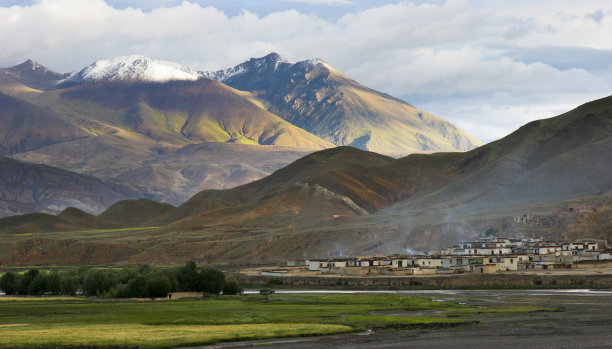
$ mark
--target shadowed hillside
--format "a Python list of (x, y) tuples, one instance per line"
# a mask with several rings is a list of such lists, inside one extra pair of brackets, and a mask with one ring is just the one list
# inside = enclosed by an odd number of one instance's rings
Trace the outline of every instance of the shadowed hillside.
[(0, 75), (4, 75), (19, 83), (34, 89), (40, 89), (38, 90), (48, 89), (53, 87), (54, 82), (67, 76), (68, 75), (55, 72), (36, 62), (29, 59), (24, 62), (15, 66), (7, 68), (0, 68)]
[(12, 154), (37, 149), (48, 145), (86, 137), (87, 133), (76, 127), (75, 127), (59, 118), (54, 112), (49, 110), (18, 99), (0, 92), (0, 132), (0, 155)]
[(40, 212), (57, 213), (68, 207), (73, 206), (89, 212), (99, 213), (115, 202), (129, 198), (147, 196), (161, 201), (171, 193), (151, 193), (145, 188), (105, 182), (94, 177), (79, 174), (44, 165), (34, 165), (6, 158), (0, 158), (0, 212), (1, 216), (21, 214), (29, 211), (33, 208)]
[(107, 221), (115, 223), (119, 226), (128, 227), (133, 227), (138, 226), (159, 216), (175, 208), (171, 204), (159, 203), (151, 200), (143, 199), (138, 199), (136, 200), (124, 200), (116, 203), (99, 215), (98, 218)]

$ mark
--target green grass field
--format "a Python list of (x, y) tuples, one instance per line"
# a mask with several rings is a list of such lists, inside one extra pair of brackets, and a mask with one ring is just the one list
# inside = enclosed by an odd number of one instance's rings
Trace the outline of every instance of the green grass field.
[[(202, 300), (170, 301), (110, 301), (96, 302), (86, 298), (52, 297), (46, 298), (0, 297), (0, 347), (14, 346), (21, 347), (52, 347), (89, 345), (108, 346), (134, 346), (156, 348), (205, 344), (226, 341), (319, 335), (359, 331), (369, 326), (451, 324), (465, 322), (459, 315), (469, 316), (483, 309), (467, 305), (445, 302), (437, 302), (426, 298), (394, 295), (272, 295), (267, 302), (263, 296), (228, 296), (210, 297)], [(373, 315), (371, 312), (435, 310), (435, 314), (424, 317)], [(552, 308), (524, 307), (495, 307), (494, 313), (544, 311), (556, 310)]]

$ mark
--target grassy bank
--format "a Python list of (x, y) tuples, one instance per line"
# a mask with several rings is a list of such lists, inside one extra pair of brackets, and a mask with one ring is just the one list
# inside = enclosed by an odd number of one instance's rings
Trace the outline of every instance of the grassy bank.
[[(98, 302), (90, 299), (67, 297), (40, 298), (17, 297), (0, 297), (0, 347), (13, 347), (112, 346), (132, 346), (158, 348), (215, 343), (225, 341), (319, 335), (360, 331), (367, 327), (393, 327), (410, 325), (408, 328), (429, 328), (433, 325), (447, 326), (467, 323), (465, 318), (485, 309), (478, 307), (448, 302), (433, 301), (428, 298), (392, 295), (272, 295), (268, 301), (263, 296), (225, 296), (211, 297), (200, 300), (172, 301), (110, 301)], [(552, 311), (556, 308), (507, 306), (491, 308), (491, 313), (497, 315), (516, 312)], [(409, 315), (415, 311), (430, 311), (427, 316)], [(387, 312), (402, 312), (407, 316), (387, 315)]]

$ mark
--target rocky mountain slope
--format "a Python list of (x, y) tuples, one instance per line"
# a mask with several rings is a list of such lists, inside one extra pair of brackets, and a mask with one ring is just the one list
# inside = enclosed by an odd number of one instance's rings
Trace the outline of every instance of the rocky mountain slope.
[(451, 123), (436, 116), (416, 108), (404, 101), (368, 88), (349, 78), (322, 60), (314, 59), (294, 63), (274, 52), (264, 57), (252, 59), (233, 68), (204, 74), (239, 90), (254, 92), (256, 96), (264, 101), (268, 110), (293, 124), (337, 145), (348, 145), (367, 150), (394, 155), (425, 151), (467, 151), (483, 144), (479, 141), (461, 130)]
[(53, 88), (57, 81), (61, 80), (67, 77), (69, 75), (55, 72), (37, 62), (36, 62), (29, 59), (24, 62), (15, 66), (7, 68), (0, 68), (0, 79), (2, 75), (33, 89), (37, 89), (41, 90), (46, 89)]

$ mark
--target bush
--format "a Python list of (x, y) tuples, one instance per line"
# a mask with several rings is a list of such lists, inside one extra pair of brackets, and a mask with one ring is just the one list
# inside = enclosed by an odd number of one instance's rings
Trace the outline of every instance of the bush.
[(39, 273), (30, 283), (28, 289), (28, 293), (26, 294), (33, 295), (41, 295), (47, 293), (48, 287), (47, 289), (48, 283), (48, 278), (45, 274), (41, 274)]
[(127, 286), (128, 290), (128, 293), (130, 297), (144, 298), (149, 296), (149, 284), (148, 279), (145, 275), (139, 274), (134, 279), (130, 280)]
[(273, 278), (268, 281), (268, 285), (283, 285), (283, 280), (279, 278)]
[(62, 277), (61, 284), (62, 294), (67, 295), (75, 296), (76, 295), (80, 285), (79, 281), (79, 277), (67, 274), (64, 274)]
[(200, 273), (200, 277), (197, 291), (200, 291), (212, 294), (219, 294), (223, 290), (225, 282), (225, 275), (220, 270), (210, 267), (202, 267)]
[(20, 288), (21, 279), (19, 275), (13, 272), (9, 271), (10, 272), (5, 273), (0, 280), (0, 289), (4, 291), (8, 295), (14, 295), (18, 293)]
[(57, 272), (54, 272), (48, 276), (47, 283), (47, 291), (53, 295), (57, 295), (62, 294), (62, 279), (61, 275)]
[(94, 271), (88, 271), (84, 279), (83, 288), (84, 293), (89, 296), (101, 296), (105, 293), (109, 291), (112, 287), (116, 285), (117, 283), (110, 274), (100, 270)]
[(140, 274), (142, 274), (146, 275), (150, 273), (152, 269), (151, 265), (144, 263), (146, 264), (141, 264), (138, 268), (137, 272)]
[(227, 279), (223, 288), (223, 294), (226, 295), (235, 295), (241, 293), (243, 291), (239, 284), (237, 280), (233, 278), (232, 278), (228, 280)]
[(127, 285), (125, 284), (120, 284), (122, 283), (115, 285), (109, 292), (110, 297), (115, 298), (129, 298), (130, 296)]
[(200, 277), (198, 272), (196, 263), (190, 259), (184, 267), (180, 268), (177, 274), (177, 278), (180, 291), (198, 291), (198, 285)]
[(38, 276), (39, 272), (39, 271), (35, 269), (31, 269), (21, 277), (20, 287), (18, 293), (22, 295), (26, 295), (29, 294), (30, 283)]
[(275, 290), (271, 289), (264, 289), (260, 290), (260, 295), (266, 296), (265, 297), (267, 302), (268, 300), (269, 302), (269, 296), (275, 293)]
[(154, 275), (149, 281), (148, 289), (149, 297), (158, 298), (167, 297), (171, 289), (171, 284), (167, 276), (163, 275)]

